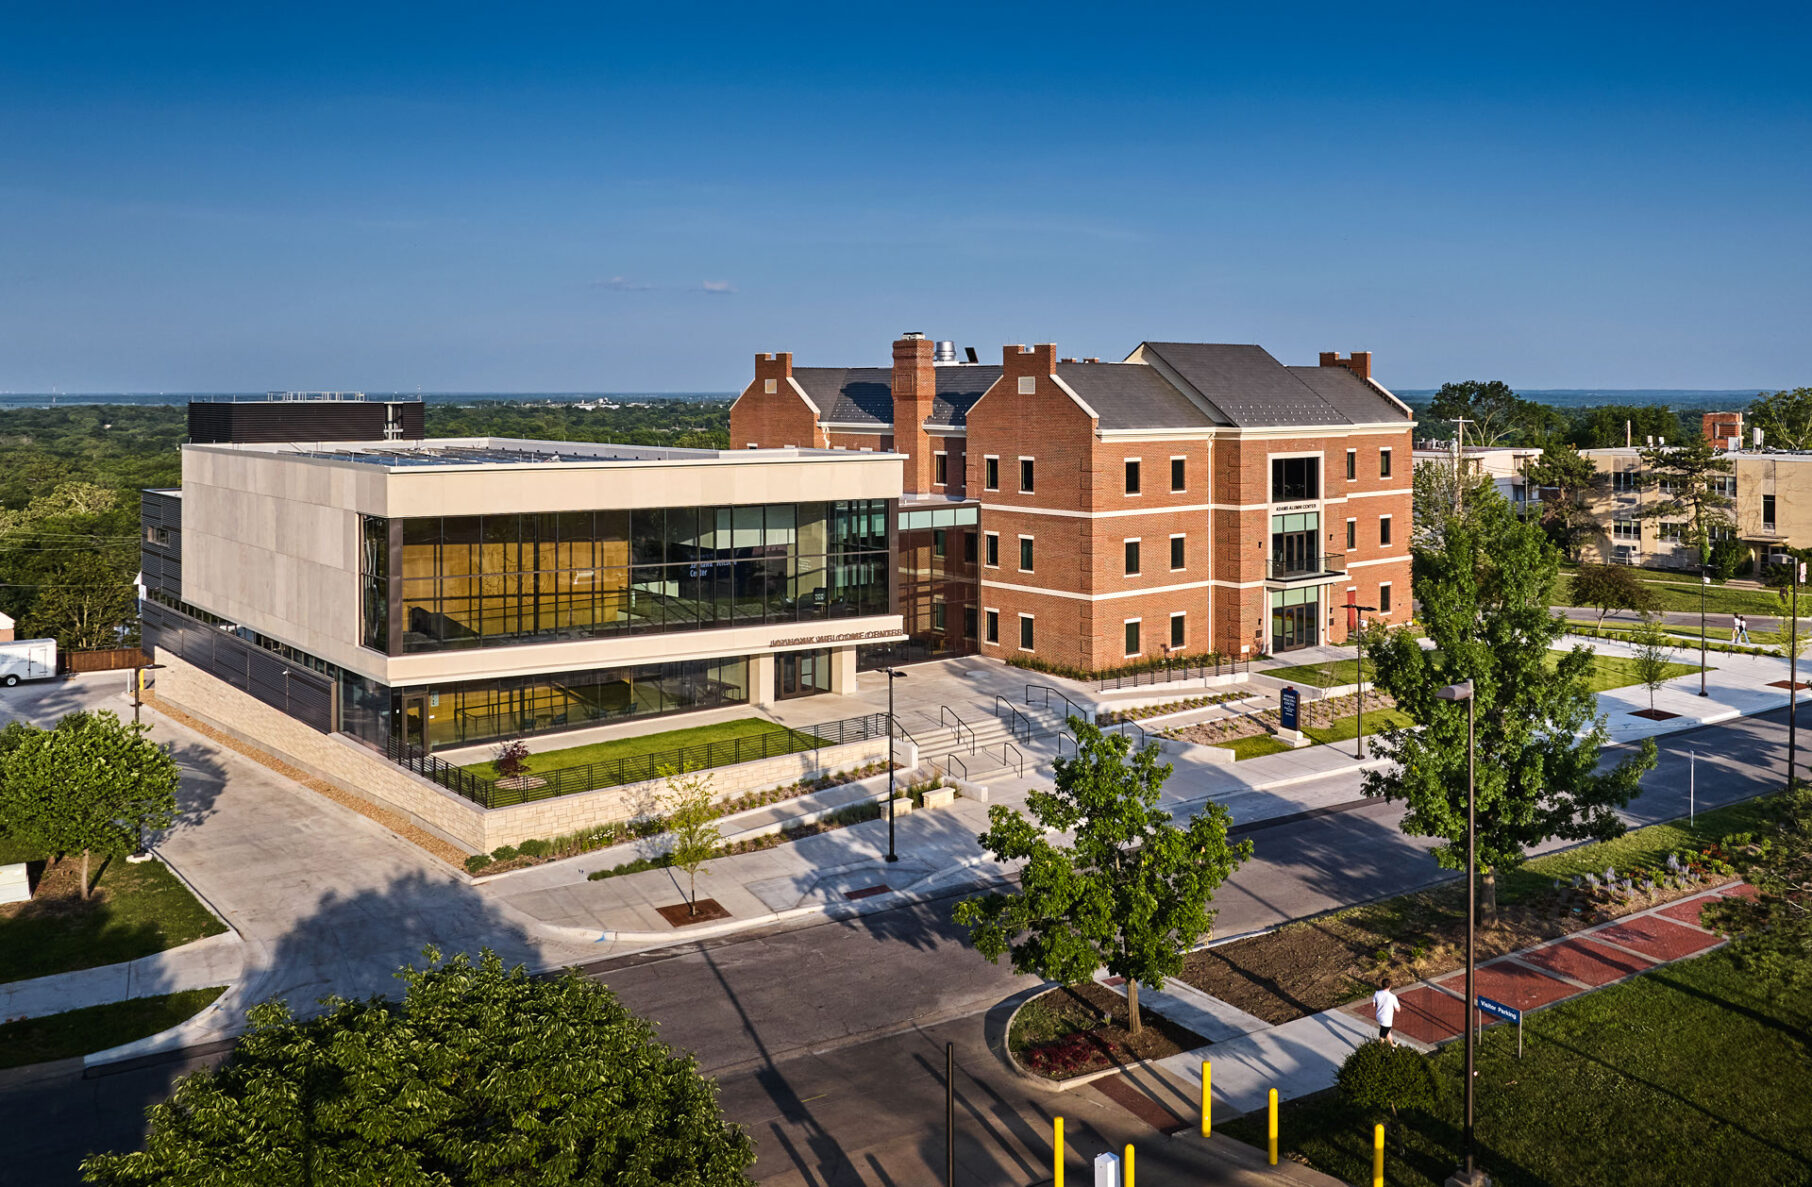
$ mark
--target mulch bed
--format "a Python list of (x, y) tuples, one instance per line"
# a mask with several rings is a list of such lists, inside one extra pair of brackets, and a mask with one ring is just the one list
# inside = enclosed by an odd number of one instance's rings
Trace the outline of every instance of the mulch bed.
[(1677, 718), (1679, 714), (1657, 709), (1641, 709), (1632, 711), (1632, 715), (1655, 721), (1662, 721)]
[(731, 918), (730, 913), (715, 900), (707, 898), (699, 900), (690, 907), (686, 902), (657, 908), (657, 912), (672, 926), (678, 928), (691, 925)]
[(1780, 680), (1771, 682), (1767, 686), (1784, 689), (1802, 690), (1812, 687), (1805, 682), (1801, 682), (1794, 684), (1786, 680)]
[[(1290, 925), (1267, 934), (1189, 954), (1179, 979), (1270, 1023), (1278, 1024), (1337, 1007), (1368, 995), (1387, 972), (1399, 986), (1436, 978), (1464, 966), (1464, 912), (1458, 888), (1450, 886)], [(1497, 926), (1478, 931), (1478, 962), (1563, 937), (1632, 912), (1706, 892), (1707, 884), (1630, 893), (1561, 889), (1530, 904), (1500, 907)]]
[(1195, 1033), (1160, 1016), (1148, 1007), (1142, 1007), (1143, 1032), (1135, 1039), (1127, 1030), (1127, 1002), (1120, 992), (1091, 982), (1055, 988), (1027, 1002), (1016, 1019), (1008, 1041), (1018, 1059), (1032, 1073), (1058, 1080), (1176, 1054), (1206, 1046), (1208, 1041)]
[[(1165, 731), (1167, 736), (1186, 741), (1204, 744), (1216, 744), (1276, 731), (1281, 725), (1279, 709), (1271, 708), (1255, 714), (1246, 714), (1215, 721), (1181, 726)], [(1355, 714), (1358, 702), (1356, 693), (1335, 698), (1316, 701), (1303, 701), (1300, 706), (1299, 726), (1321, 728), (1330, 726), (1337, 720)], [(1394, 707), (1394, 698), (1380, 691), (1367, 690), (1364, 705), (1367, 712)]]

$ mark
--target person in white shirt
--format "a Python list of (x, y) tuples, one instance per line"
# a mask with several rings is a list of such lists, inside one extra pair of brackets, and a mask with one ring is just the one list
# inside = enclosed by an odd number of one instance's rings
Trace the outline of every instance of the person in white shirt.
[(1400, 1000), (1391, 990), (1391, 978), (1385, 975), (1381, 980), (1379, 989), (1374, 993), (1372, 1000), (1375, 1016), (1380, 1028), (1379, 1035), (1380, 1039), (1390, 1045), (1395, 1046), (1392, 1031), (1395, 1016), (1400, 1007)]

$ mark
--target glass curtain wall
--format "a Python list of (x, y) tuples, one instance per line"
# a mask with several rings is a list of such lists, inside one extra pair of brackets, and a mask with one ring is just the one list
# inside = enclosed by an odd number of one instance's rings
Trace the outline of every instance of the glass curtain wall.
[(371, 620), (391, 582), (400, 582), (401, 648), (403, 653), (884, 614), (888, 607), (887, 501), (861, 500), (760, 506), (667, 508), (410, 519), (401, 524), (400, 556), (394, 565), (382, 546), (384, 520), (367, 519), (365, 533), (366, 645), (388, 650)]

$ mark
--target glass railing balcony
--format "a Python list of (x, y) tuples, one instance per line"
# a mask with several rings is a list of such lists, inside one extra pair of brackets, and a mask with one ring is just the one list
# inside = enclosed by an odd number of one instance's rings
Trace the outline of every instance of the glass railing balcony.
[(1267, 563), (1266, 580), (1284, 581), (1305, 580), (1345, 572), (1345, 558), (1343, 553), (1274, 553)]

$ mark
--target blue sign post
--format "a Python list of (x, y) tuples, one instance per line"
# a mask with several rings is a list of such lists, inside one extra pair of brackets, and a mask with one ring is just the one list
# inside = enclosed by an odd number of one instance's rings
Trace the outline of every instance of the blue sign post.
[(1285, 687), (1280, 694), (1280, 728), (1294, 731), (1299, 729), (1299, 716), (1300, 694), (1294, 687)]
[(1518, 1058), (1521, 1058), (1523, 1037), (1522, 1026), (1522, 1011), (1481, 995), (1476, 998), (1476, 1006), (1479, 1013), (1489, 1014), (1503, 1021), (1516, 1023), (1518, 1040)]

